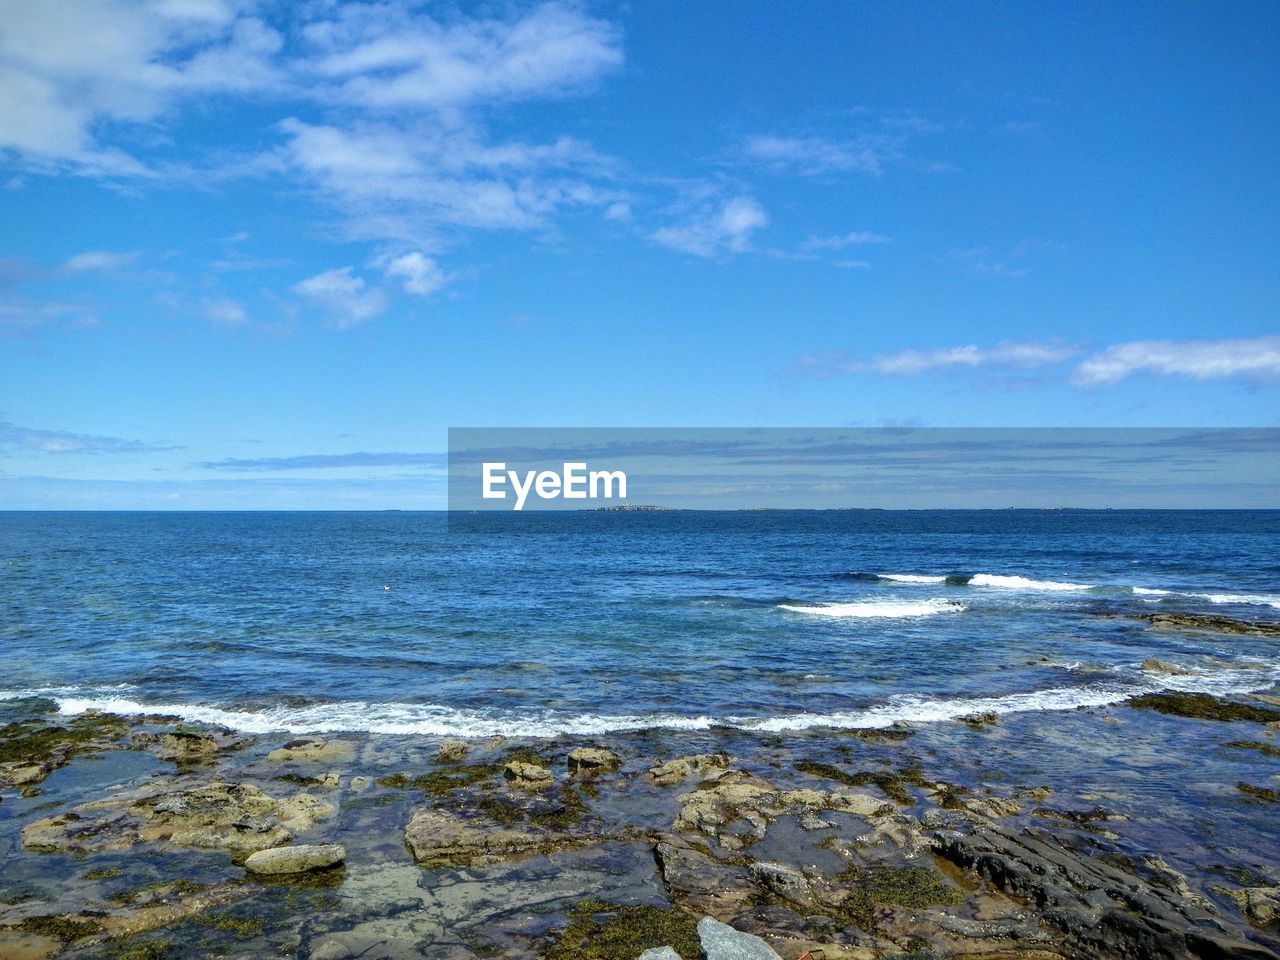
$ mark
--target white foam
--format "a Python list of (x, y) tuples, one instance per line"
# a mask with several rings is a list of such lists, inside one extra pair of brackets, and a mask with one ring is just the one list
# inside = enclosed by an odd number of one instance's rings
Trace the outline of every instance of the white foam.
[(1215, 604), (1261, 605), (1280, 609), (1280, 595), (1238, 594), (1226, 593), (1224, 594), (1192, 594), (1198, 598), (1206, 599)]
[(833, 618), (891, 618), (896, 619), (922, 617), (942, 613), (953, 613), (962, 612), (966, 609), (964, 605), (947, 600), (935, 598), (921, 601), (884, 600), (814, 605), (780, 604), (778, 608), (796, 613)]
[(947, 581), (947, 577), (939, 575), (901, 574), (876, 574), (880, 579), (897, 582), (920, 584), (942, 584)]
[(1092, 589), (1093, 585), (1054, 581), (1039, 580), (1013, 575), (1002, 575), (979, 573), (968, 580), (969, 586), (976, 586), (1039, 591), (1080, 591)]
[[(1128, 671), (1131, 679), (986, 697), (940, 698), (916, 695), (897, 695), (880, 704), (856, 710), (767, 717), (682, 716), (669, 714), (564, 714), (553, 711), (483, 712), (431, 704), (346, 702), (274, 707), (259, 711), (238, 710), (199, 704), (151, 703), (83, 690), (81, 695), (56, 698), (61, 715), (75, 715), (94, 710), (123, 715), (160, 715), (257, 734), (365, 733), (465, 737), (501, 736), (539, 738), (569, 735), (585, 736), (650, 729), (698, 731), (717, 726), (773, 732), (819, 728), (882, 728), (898, 723), (929, 723), (947, 721), (970, 714), (1058, 711), (1115, 704), (1137, 695), (1165, 689), (1226, 695), (1266, 690), (1280, 679), (1280, 667), (1261, 660), (1249, 668), (1220, 670), (1202, 674), (1147, 676), (1139, 670)], [(0, 692), (0, 699), (14, 699), (12, 692)]]
[(1162, 589), (1146, 588), (1135, 586), (1131, 588), (1133, 594), (1140, 596), (1167, 596), (1172, 594), (1172, 591)]

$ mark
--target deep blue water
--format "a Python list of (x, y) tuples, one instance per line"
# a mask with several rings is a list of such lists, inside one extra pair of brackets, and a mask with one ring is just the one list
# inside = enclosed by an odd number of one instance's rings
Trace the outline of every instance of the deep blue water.
[[(166, 712), (256, 730), (530, 734), (721, 723), (775, 730), (942, 719), (979, 710), (1051, 709), (1114, 701), (1159, 686), (1222, 691), (1264, 689), (1280, 678), (1280, 640), (1154, 631), (1129, 614), (1174, 610), (1280, 620), (1280, 512), (1037, 511), (835, 512), (573, 514), (477, 517), (478, 532), (451, 532), (441, 513), (0, 513), (0, 639), (6, 667), (0, 697), (46, 694), (68, 713), (92, 707)], [(1190, 673), (1155, 675), (1140, 668), (1148, 657), (1176, 663)]]

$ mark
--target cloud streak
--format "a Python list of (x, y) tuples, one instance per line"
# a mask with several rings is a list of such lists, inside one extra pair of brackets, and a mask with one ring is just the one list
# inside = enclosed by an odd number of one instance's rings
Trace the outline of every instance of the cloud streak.
[(196, 465), (207, 469), (251, 471), (282, 471), (348, 468), (422, 466), (443, 468), (447, 466), (448, 454), (435, 452), (353, 452), (344, 454), (313, 454), (278, 457), (256, 458), (231, 458), (215, 461), (204, 461)]
[(1105, 386), (1141, 374), (1180, 377), (1200, 381), (1229, 379), (1262, 380), (1280, 380), (1280, 335), (1251, 338), (1177, 341), (1161, 340), (1137, 341), (1113, 345), (1090, 357), (1078, 366), (1072, 374), (1072, 382), (1085, 387)]
[(172, 446), (161, 446), (141, 441), (107, 436), (80, 434), (63, 431), (49, 430), (22, 427), (0, 419), (0, 450), (54, 454), (108, 454), (152, 452), (179, 449)]
[(1280, 380), (1280, 334), (1250, 338), (1176, 341), (1168, 340), (1123, 342), (1090, 352), (1081, 347), (1055, 342), (1002, 342), (990, 347), (974, 345), (924, 349), (909, 349), (863, 358), (838, 351), (799, 357), (792, 368), (793, 373), (820, 378), (844, 375), (874, 374), (903, 377), (929, 373), (973, 371), (983, 369), (1030, 370), (1057, 366), (1075, 358), (1079, 361), (1064, 377), (1072, 385), (1085, 388), (1105, 387), (1138, 375), (1177, 377), (1198, 381), (1229, 380), (1268, 382)]
[(740, 196), (723, 202), (705, 206), (682, 223), (658, 229), (650, 235), (652, 240), (671, 249), (707, 258), (742, 252), (749, 248), (751, 235), (769, 223), (768, 215), (760, 204), (750, 197)]

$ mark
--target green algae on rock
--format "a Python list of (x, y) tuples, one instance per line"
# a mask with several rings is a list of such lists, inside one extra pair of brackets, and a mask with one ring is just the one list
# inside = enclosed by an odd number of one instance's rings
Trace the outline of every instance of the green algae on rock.
[(545, 960), (635, 960), (644, 950), (669, 946), (686, 960), (694, 960), (702, 954), (696, 918), (676, 907), (661, 907), (643, 904), (621, 905), (585, 899), (569, 911), (570, 923), (562, 930), (556, 943), (543, 954)]
[(1203, 693), (1189, 693), (1167, 690), (1162, 692), (1134, 697), (1127, 701), (1127, 705), (1136, 709), (1151, 710), (1161, 713), (1181, 717), (1225, 722), (1244, 721), (1263, 723), (1280, 721), (1280, 710), (1239, 703)]

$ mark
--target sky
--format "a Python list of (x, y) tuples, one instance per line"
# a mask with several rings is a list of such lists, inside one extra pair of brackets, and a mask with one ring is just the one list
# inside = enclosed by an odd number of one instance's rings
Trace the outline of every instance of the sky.
[(426, 4), (186, 0), (6, 0), (0, 25), (0, 508), (362, 508), (443, 506), (448, 427), (1270, 427), (1280, 425), (1280, 116), (1280, 7), (1270, 2), (1110, 4), (786, 2)]

